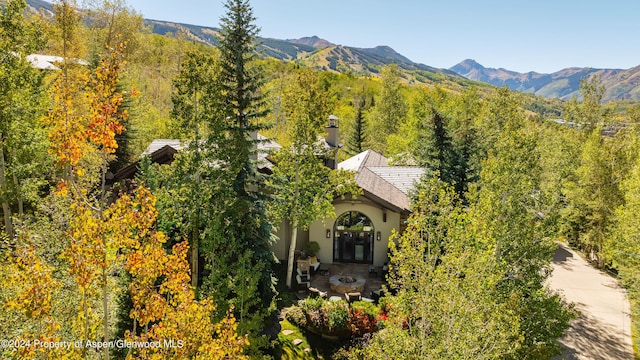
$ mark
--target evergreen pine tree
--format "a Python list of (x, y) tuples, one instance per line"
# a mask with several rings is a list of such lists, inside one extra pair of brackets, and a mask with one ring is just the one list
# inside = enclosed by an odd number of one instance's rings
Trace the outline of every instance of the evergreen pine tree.
[(418, 161), (420, 166), (423, 166), (433, 172), (438, 171), (440, 180), (450, 184), (456, 183), (456, 174), (454, 160), (454, 151), (452, 141), (445, 124), (445, 119), (436, 109), (432, 107), (431, 112), (431, 119), (420, 124), (420, 134), (417, 146), (414, 150), (414, 156)]
[(366, 122), (364, 116), (364, 112), (368, 105), (364, 96), (356, 98), (354, 103), (356, 111), (355, 119), (354, 120), (347, 136), (346, 149), (347, 154), (354, 155), (363, 151), (367, 140), (366, 131)]
[(217, 99), (217, 106), (221, 115), (210, 124), (212, 143), (211, 149), (224, 169), (224, 177), (217, 180), (228, 185), (223, 192), (214, 197), (212, 216), (216, 217), (205, 235), (210, 273), (205, 282), (205, 293), (212, 292), (216, 301), (227, 301), (233, 305), (239, 322), (239, 333), (244, 334), (251, 333), (253, 337), (250, 341), (253, 347), (262, 345), (256, 337), (265, 326), (265, 321), (274, 308), (275, 282), (272, 267), (274, 259), (270, 246), (275, 238), (270, 220), (267, 215), (266, 204), (269, 200), (265, 175), (257, 171), (258, 131), (268, 128), (258, 121), (267, 114), (265, 97), (261, 90), (264, 80), (264, 73), (256, 62), (258, 56), (256, 39), (259, 30), (254, 23), (253, 11), (248, 0), (226, 0), (226, 15), (221, 19), (219, 71), (217, 79), (221, 95)]

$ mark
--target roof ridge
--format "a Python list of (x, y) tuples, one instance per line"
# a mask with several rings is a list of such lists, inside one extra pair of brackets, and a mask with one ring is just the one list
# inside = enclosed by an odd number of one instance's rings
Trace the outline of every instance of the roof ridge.
[(365, 154), (364, 158), (361, 162), (359, 168), (358, 166), (358, 171), (364, 167), (366, 167), (366, 163), (370, 155), (372, 150), (371, 149), (367, 149), (365, 152)]

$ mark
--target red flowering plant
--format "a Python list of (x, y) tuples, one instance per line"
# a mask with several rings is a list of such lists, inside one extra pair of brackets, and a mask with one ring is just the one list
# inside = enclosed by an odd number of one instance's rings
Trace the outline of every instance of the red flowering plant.
[(351, 314), (349, 326), (353, 337), (360, 337), (367, 333), (373, 333), (379, 328), (377, 327), (378, 317), (381, 313), (380, 308), (372, 303), (364, 301), (358, 301), (351, 304), (350, 310)]

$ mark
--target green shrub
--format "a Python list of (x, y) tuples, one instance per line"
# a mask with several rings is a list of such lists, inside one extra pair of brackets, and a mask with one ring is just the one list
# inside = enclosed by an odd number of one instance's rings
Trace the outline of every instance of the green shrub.
[(360, 337), (368, 333), (372, 333), (378, 330), (380, 323), (384, 324), (385, 317), (380, 322), (381, 316), (386, 315), (386, 313), (373, 303), (362, 301), (353, 302), (350, 306), (346, 301), (329, 301), (319, 298), (308, 298), (299, 302), (299, 306), (288, 310), (284, 315), (286, 319), (293, 323), (300, 324), (310, 330), (319, 333), (342, 338), (355, 337)]
[(359, 337), (363, 336), (364, 334), (376, 332), (377, 328), (377, 321), (376, 317), (368, 315), (360, 310), (352, 311), (349, 321), (349, 329), (352, 336)]
[(311, 257), (316, 256), (319, 251), (320, 247), (318, 242), (314, 241), (310, 241), (304, 247), (306, 255), (310, 256)]
[(306, 299), (299, 301), (299, 305), (305, 313), (309, 313), (313, 311), (318, 310), (322, 307), (324, 302), (325, 302), (322, 298), (318, 298), (308, 297)]
[(373, 303), (365, 301), (356, 301), (351, 304), (351, 308), (352, 312), (360, 311), (361, 312), (370, 316), (371, 317), (375, 318), (376, 317), (381, 313), (381, 309)]
[(301, 308), (297, 306), (291, 306), (291, 307), (283, 309), (285, 319), (294, 324), (298, 326), (306, 326), (307, 320), (305, 314)]
[(358, 301), (351, 304), (351, 315), (349, 325), (350, 330), (353, 336), (360, 337), (367, 333), (374, 333), (378, 328), (377, 326), (378, 318), (382, 313), (379, 307), (370, 302), (362, 301)]
[(350, 314), (348, 304), (344, 301), (327, 301), (322, 308), (326, 321), (327, 330), (332, 334), (341, 335), (348, 333), (349, 327), (348, 329)]
[(325, 312), (321, 309), (316, 309), (306, 313), (307, 318), (309, 326), (316, 331), (323, 333), (326, 333), (326, 316)]

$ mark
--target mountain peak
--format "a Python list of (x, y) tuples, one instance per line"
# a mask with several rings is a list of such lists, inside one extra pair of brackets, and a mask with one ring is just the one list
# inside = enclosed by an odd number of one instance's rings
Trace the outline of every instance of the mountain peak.
[(397, 53), (394, 49), (389, 46), (385, 45), (378, 45), (380, 46), (376, 46), (374, 49), (381, 51), (389, 52), (390, 53), (397, 54)]
[(462, 72), (467, 73), (473, 70), (480, 70), (485, 69), (485, 67), (474, 60), (472, 59), (466, 59), (449, 69), (451, 70), (460, 73)]
[(322, 39), (317, 36), (313, 35), (315, 36), (308, 37), (304, 37), (297, 39), (292, 39), (286, 40), (289, 42), (300, 45), (305, 45), (310, 46), (316, 48), (325, 48), (334, 46), (336, 45), (326, 40)]

